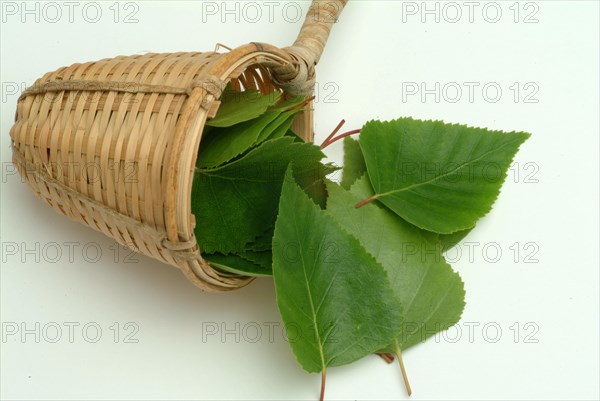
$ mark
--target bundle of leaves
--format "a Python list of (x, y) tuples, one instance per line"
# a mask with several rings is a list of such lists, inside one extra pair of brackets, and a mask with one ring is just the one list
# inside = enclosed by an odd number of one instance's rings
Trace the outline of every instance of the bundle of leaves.
[[(348, 364), (376, 352), (389, 360), (398, 357), (407, 389), (411, 393), (400, 352), (459, 322), (465, 304), (465, 290), (461, 278), (444, 259), (443, 252), (461, 241), (482, 217), (490, 211), (499, 193), (512, 159), (529, 134), (521, 132), (508, 133), (434, 121), (422, 121), (406, 118), (386, 122), (370, 121), (359, 130), (335, 136), (341, 125), (320, 147), (300, 140), (290, 129), (294, 117), (306, 107), (305, 99), (282, 100), (278, 91), (265, 96), (253, 91), (238, 93), (230, 89), (224, 95), (217, 116), (207, 122), (200, 150), (193, 189), (192, 209), (196, 216), (196, 234), (206, 260), (224, 272), (254, 276), (273, 276), (278, 306), (296, 359), (307, 372), (322, 374), (321, 399), (324, 395), (326, 370), (330, 367)], [(326, 178), (337, 168), (322, 161), (325, 157), (321, 149), (344, 137), (344, 162), (340, 184)], [(361, 131), (357, 141), (348, 136)]]
[(326, 198), (325, 177), (337, 169), (331, 165), (320, 163), (324, 156), (318, 146), (302, 141), (290, 128), (296, 115), (305, 109), (307, 102), (304, 98), (283, 100), (279, 91), (263, 95), (256, 91), (236, 92), (229, 86), (222, 97), (220, 108), (215, 118), (207, 121), (198, 157), (192, 190), (192, 210), (196, 218), (195, 234), (203, 252), (203, 257), (216, 268), (228, 273), (255, 276), (272, 276), (272, 239), (281, 191), (288, 165), (293, 162), (295, 169), (294, 178), (313, 199), (324, 207)]

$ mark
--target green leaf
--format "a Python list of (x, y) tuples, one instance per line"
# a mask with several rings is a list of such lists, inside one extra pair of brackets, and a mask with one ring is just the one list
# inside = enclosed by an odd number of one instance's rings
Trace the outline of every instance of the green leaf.
[(267, 108), (277, 103), (281, 96), (281, 94), (278, 90), (264, 96), (256, 90), (250, 90), (242, 92), (238, 92), (228, 86), (221, 97), (221, 103), (215, 117), (206, 121), (205, 125), (215, 127), (228, 127), (257, 118), (266, 112)]
[(406, 220), (417, 226), (430, 231), (447, 234), (473, 227), (477, 220), (489, 212), (499, 192), (509, 166), (519, 147), (530, 135), (522, 132), (507, 133), (434, 121), (424, 121), (404, 118), (387, 122), (371, 121), (363, 127), (359, 140), (365, 159), (369, 177), (375, 191), (374, 197)]
[(239, 253), (239, 256), (257, 265), (262, 267), (266, 273), (267, 271), (270, 276), (272, 273), (272, 253), (270, 249), (266, 251), (246, 251)]
[[(353, 193), (359, 193), (364, 194), (369, 197), (373, 195), (374, 191), (366, 173), (364, 175), (354, 182), (350, 188)], [(397, 215), (394, 216), (405, 224), (409, 225), (420, 232), (422, 236), (426, 238), (429, 242), (436, 243), (440, 243), (442, 237), (446, 237), (446, 235), (440, 234), (426, 230), (420, 228), (408, 222)], [(378, 207), (385, 210), (389, 210), (385, 205), (377, 200), (373, 201), (370, 204)], [(447, 237), (450, 237), (454, 234), (451, 234)]]
[(294, 113), (289, 116), (287, 120), (286, 120), (269, 135), (268, 139), (275, 139), (283, 137), (289, 130), (291, 126), (292, 125), (297, 113)]
[(372, 195), (365, 177), (353, 184), (350, 192), (335, 184), (328, 185), (329, 196), (326, 210), (343, 228), (357, 237), (362, 245), (386, 270), (392, 287), (403, 305), (405, 319), (400, 330), (396, 332), (396, 339), (380, 351), (398, 353), (400, 349), (405, 349), (424, 340), (428, 337), (455, 324), (460, 319), (464, 306), (464, 291), (463, 284), (459, 276), (444, 259), (436, 242), (432, 242), (426, 233), (401, 219), (388, 210), (369, 204), (357, 209), (355, 205), (359, 200)]
[(212, 254), (203, 254), (202, 257), (210, 263), (214, 267), (220, 270), (230, 273), (255, 277), (268, 276), (272, 275), (272, 270), (264, 267), (238, 255), (232, 254), (225, 255), (218, 253)]
[(294, 117), (297, 113), (297, 111), (288, 111), (282, 113), (259, 133), (256, 143), (260, 143), (268, 139), (274, 139), (283, 135), (290, 127)]
[(265, 232), (256, 237), (253, 241), (246, 244), (244, 249), (251, 251), (264, 251), (272, 249), (272, 240), (274, 233), (274, 225), (269, 227)]
[[(291, 125), (296, 114), (303, 110), (304, 102), (304, 97), (299, 97), (283, 101), (275, 105), (270, 105), (264, 113), (252, 119), (230, 126), (218, 128), (206, 126), (201, 143), (197, 166), (203, 168), (215, 167), (232, 160), (252, 147), (257, 145), (266, 140), (282, 137)], [(278, 98), (270, 94), (262, 96), (267, 99)], [(241, 103), (237, 106), (242, 110), (246, 107)], [(249, 104), (248, 107), (252, 110), (255, 104)], [(240, 100), (249, 100), (244, 98)]]
[(397, 332), (402, 320), (401, 305), (391, 289), (384, 270), (364, 249), (355, 238), (347, 233), (328, 215), (310, 200), (304, 192), (293, 182), (286, 180), (283, 186), (273, 245), (273, 272), (276, 289), (277, 301), (293, 352), (301, 366), (308, 372), (324, 372), (328, 366), (346, 365), (387, 345)]
[(264, 114), (258, 118), (225, 128), (215, 128), (201, 141), (197, 164), (198, 167), (203, 168), (215, 167), (229, 161), (245, 152), (257, 143), (260, 135), (273, 122), (279, 117), (280, 111), (273, 111)]
[(284, 137), (266, 141), (238, 159), (220, 167), (208, 169), (197, 169), (192, 188), (192, 211), (196, 217), (195, 234), (203, 251), (207, 253), (237, 253), (245, 250), (245, 245), (252, 242), (272, 225), (276, 216), (280, 193), (286, 170), (291, 161), (296, 167), (296, 178), (301, 178), (304, 183), (318, 178), (323, 169), (318, 161), (325, 156), (315, 144), (303, 143), (296, 143), (292, 138)]
[(344, 158), (342, 174), (341, 186), (346, 189), (349, 189), (353, 183), (364, 175), (367, 170), (364, 158), (358, 141), (350, 137), (346, 137), (343, 142), (344, 154)]
[(450, 234), (440, 234), (439, 239), (441, 246), (443, 252), (448, 250), (452, 248), (466, 237), (472, 230), (472, 228), (463, 230)]
[(298, 113), (306, 110), (306, 97), (301, 96), (297, 96), (289, 99), (285, 99), (281, 101), (271, 108), (275, 108), (283, 112), (293, 111), (294, 113)]
[[(423, 236), (427, 238), (428, 241), (433, 242), (440, 242), (442, 253), (452, 248), (468, 235), (472, 230), (472, 228), (455, 232), (451, 234), (441, 234), (421, 229), (414, 225), (402, 219), (405, 224), (409, 224), (420, 231)], [(360, 188), (361, 193), (365, 194), (373, 195), (374, 192), (368, 179), (369, 178), (362, 178), (367, 174), (365, 174), (352, 182), (355, 187), (354, 189)], [(371, 204), (387, 209), (380, 201), (375, 201)], [(398, 219), (402, 218), (396, 215)], [(350, 187), (346, 188), (342, 185), (346, 189), (350, 189)], [(345, 169), (346, 164), (344, 166)], [(366, 172), (366, 165), (365, 170)]]
[(309, 197), (318, 205), (323, 209), (325, 208), (327, 198), (326, 179), (325, 177), (337, 171), (340, 168), (330, 163), (325, 164), (319, 164), (313, 169), (309, 170), (299, 175), (297, 169), (294, 169), (295, 177), (289, 178), (295, 180)]

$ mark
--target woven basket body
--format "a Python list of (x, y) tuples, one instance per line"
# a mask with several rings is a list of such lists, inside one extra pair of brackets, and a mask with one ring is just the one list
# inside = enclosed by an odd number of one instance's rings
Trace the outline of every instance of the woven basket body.
[[(252, 43), (227, 52), (149, 54), (115, 58), (64, 67), (44, 75), (22, 94), (18, 103), (15, 124), (11, 130), (13, 162), (34, 193), (60, 213), (102, 232), (134, 250), (179, 268), (198, 287), (210, 291), (225, 291), (241, 287), (249, 282), (250, 278), (220, 273), (201, 258), (194, 234), (195, 219), (191, 211), (191, 193), (194, 168), (206, 119), (214, 116), (218, 109), (220, 95), (229, 82), (238, 90), (257, 89), (266, 94), (277, 88), (290, 95), (309, 94), (314, 82), (314, 66), (321, 52), (312, 60), (305, 47), (281, 49), (265, 44)], [(311, 24), (307, 20), (301, 34), (318, 35), (324, 44), (336, 15), (328, 15)], [(295, 119), (293, 129), (307, 141), (313, 140), (312, 110), (306, 110)], [(345, 2), (340, 0), (339, 14)]]

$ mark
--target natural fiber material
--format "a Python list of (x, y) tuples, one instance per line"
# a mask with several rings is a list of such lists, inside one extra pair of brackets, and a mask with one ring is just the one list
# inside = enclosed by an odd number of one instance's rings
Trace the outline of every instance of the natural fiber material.
[[(244, 286), (251, 279), (215, 271), (200, 255), (200, 246), (194, 236), (195, 217), (191, 212), (191, 192), (194, 169), (205, 121), (214, 116), (219, 106), (219, 97), (229, 82), (238, 90), (256, 89), (266, 94), (278, 87), (290, 96), (311, 94), (314, 86), (315, 66), (320, 56), (332, 26), (347, 1), (314, 1), (298, 39), (292, 48), (282, 49), (262, 43), (251, 43), (226, 53), (176, 53), (124, 56), (60, 68), (43, 76), (19, 98), (15, 124), (11, 130), (14, 163), (33, 191), (58, 212), (104, 233), (130, 248), (181, 269), (188, 279), (200, 288), (211, 291), (226, 291)], [(295, 119), (293, 129), (308, 142), (313, 138), (312, 111), (305, 111)]]

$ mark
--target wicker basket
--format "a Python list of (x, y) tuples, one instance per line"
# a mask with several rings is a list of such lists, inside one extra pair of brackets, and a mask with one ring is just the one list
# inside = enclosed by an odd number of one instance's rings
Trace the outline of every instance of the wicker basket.
[[(332, 27), (347, 0), (317, 0), (312, 3), (298, 38), (292, 47), (280, 49), (264, 43), (251, 43), (227, 52), (149, 54), (119, 57), (65, 67), (46, 74), (23, 92), (18, 102), (15, 124), (11, 130), (13, 163), (35, 193), (58, 212), (102, 232), (134, 250), (179, 268), (192, 283), (204, 290), (220, 292), (239, 288), (250, 282), (250, 278), (225, 274), (213, 269), (201, 256), (194, 234), (195, 219), (190, 209), (193, 173), (205, 121), (215, 115), (223, 89), (230, 81), (238, 91), (252, 88), (267, 93), (277, 87), (289, 96), (312, 94), (316, 66)], [(313, 138), (312, 110), (299, 114), (292, 128), (308, 142)]]

